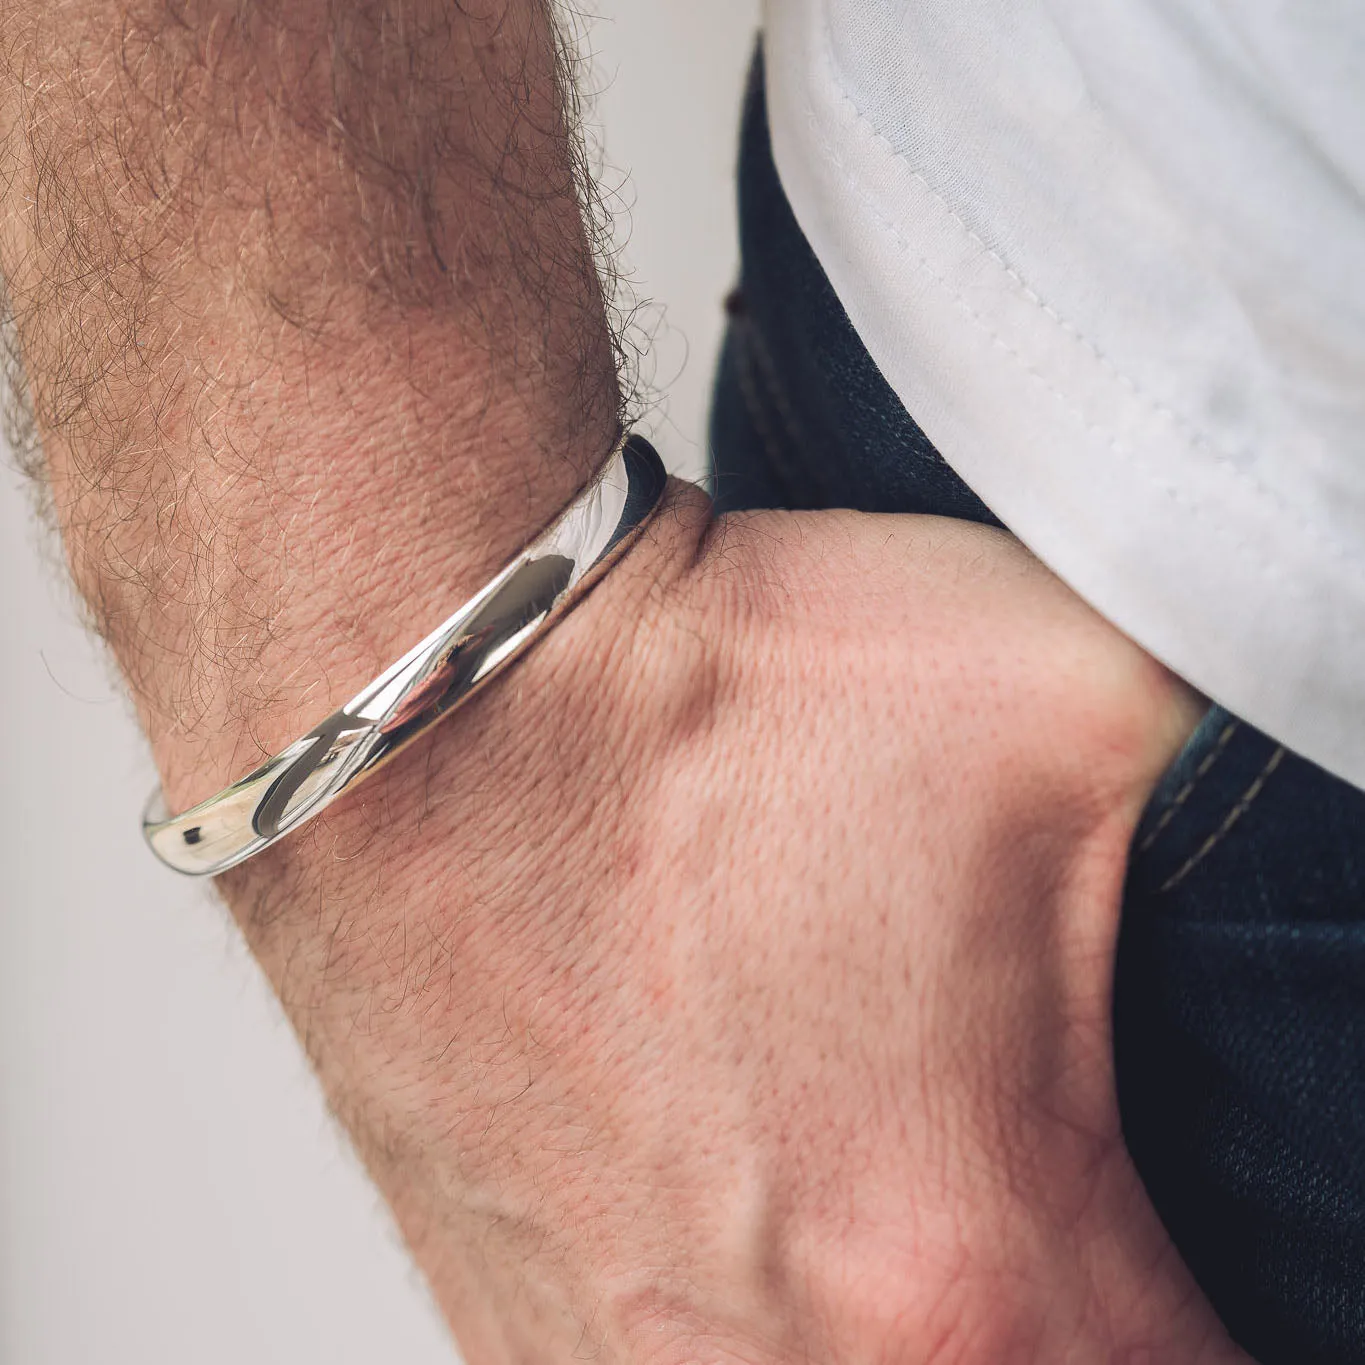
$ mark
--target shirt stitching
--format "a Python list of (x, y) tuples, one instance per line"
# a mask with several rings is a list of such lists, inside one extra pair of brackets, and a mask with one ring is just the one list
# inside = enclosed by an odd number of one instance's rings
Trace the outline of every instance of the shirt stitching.
[[(1090, 355), (1103, 370), (1128, 390), (1150, 413), (1169, 422), (1191, 446), (1209, 451), (1222, 468), (1295, 522), (1299, 529), (1311, 535), (1356, 578), (1365, 577), (1364, 570), (1324, 526), (1311, 522), (1278, 492), (1237, 463), (1182, 415), (1150, 394), (1114, 364), (1088, 337), (1047, 303), (1001, 255), (978, 235), (943, 196), (876, 126), (869, 114), (859, 105), (843, 83), (833, 55), (833, 40), (828, 11), (823, 9), (825, 36), (821, 51), (826, 73), (840, 101), (846, 105), (863, 134), (908, 171), (945, 215), (1014, 283), (1020, 295)], [(906, 253), (914, 255), (918, 263), (981, 328), (986, 335), (1080, 420), (1086, 433), (1109, 437), (1110, 448), (1132, 460), (1135, 454), (1106, 429), (1092, 423), (1014, 349), (1008, 345), (942, 276), (938, 275), (907, 241), (896, 224), (885, 217), (842, 165), (836, 167), (846, 186)], [(1148, 464), (1147, 473), (1156, 485), (1199, 517), (1205, 514), (1198, 505), (1180, 497), (1175, 487), (1158, 478)], [(1245, 552), (1247, 543), (1233, 537), (1229, 527), (1206, 517)], [(1265, 575), (1271, 566), (1248, 552), (1247, 559)]]
[(915, 249), (896, 224), (882, 214), (875, 204), (845, 171), (845, 183), (848, 189), (866, 208), (875, 224), (891, 237), (903, 255), (909, 256), (945, 293), (952, 302), (996, 347), (1058, 404), (1062, 411), (1075, 422), (1084, 435), (1104, 438), (1109, 449), (1132, 464), (1141, 465), (1148, 480), (1174, 503), (1188, 510), (1191, 516), (1218, 531), (1232, 549), (1262, 578), (1284, 580), (1289, 592), (1300, 597), (1305, 596), (1305, 589), (1284, 578), (1279, 565), (1260, 556), (1231, 527), (1211, 516), (1207, 508), (1185, 496), (1175, 484), (1164, 478), (1134, 449), (1126, 446), (1108, 429), (1089, 420), (1085, 412), (1066, 394), (1030, 363), (1017, 348), (1010, 345)]

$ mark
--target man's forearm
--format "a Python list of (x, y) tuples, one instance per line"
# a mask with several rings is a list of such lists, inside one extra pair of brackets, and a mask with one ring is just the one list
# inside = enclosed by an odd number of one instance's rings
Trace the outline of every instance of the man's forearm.
[(578, 202), (574, 148), (557, 77), (557, 37), (543, 0), (481, 0), (480, 4), (194, 3), (73, 0), (63, 5), (9, 5), (5, 20), (7, 171), (2, 261), (39, 434), (75, 578), (129, 679), (175, 804), (199, 797), (288, 738), (406, 648), (562, 505), (602, 457), (618, 414), (612, 348)]
[[(204, 797), (313, 725), (422, 637), (561, 509), (604, 459), (620, 414), (614, 351), (580, 204), (576, 158), (549, 6), (541, 0), (228, 1), (180, 7), (172, 0), (4, 4), (5, 211), (0, 256), (44, 464), (74, 578), (128, 680), (174, 808)], [(562, 791), (535, 744), (570, 744), (577, 726), (559, 707), (559, 728), (486, 704), (472, 722), (409, 754), (300, 836), (219, 881), (341, 1114), (396, 1210), (443, 1307), (472, 1344), (527, 1323), (527, 1305), (502, 1303), (468, 1253), (498, 1206), (470, 1216), (454, 1176), (490, 1120), (471, 1099), (525, 1088), (519, 1065), (503, 1074), (498, 1044), (521, 970), (497, 919), (541, 894), (541, 873), (496, 865), (516, 827), (565, 818)], [(424, 1090), (459, 1034), (439, 1103)], [(457, 946), (467, 983), (454, 997), (445, 986)], [(426, 1157), (439, 1131), (455, 1149)], [(561, 1328), (526, 1329), (540, 1346)]]

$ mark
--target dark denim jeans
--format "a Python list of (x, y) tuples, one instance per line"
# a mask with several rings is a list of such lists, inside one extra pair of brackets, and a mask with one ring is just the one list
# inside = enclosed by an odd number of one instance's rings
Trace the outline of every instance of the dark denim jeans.
[[(1262, 1365), (1365, 1365), (1365, 796), (1221, 709), (1213, 708), (1159, 788), (1134, 840), (1114, 991), (1116, 1064), (1125, 1138), (1154, 1203), (1191, 1269), (1236, 1338)], [(951, 471), (885, 382), (853, 330), (791, 212), (772, 163), (759, 63), (747, 98), (740, 164), (742, 281), (729, 301), (730, 325), (718, 375), (712, 421), (715, 492), (721, 509), (763, 506), (933, 513), (998, 524), (980, 500)]]

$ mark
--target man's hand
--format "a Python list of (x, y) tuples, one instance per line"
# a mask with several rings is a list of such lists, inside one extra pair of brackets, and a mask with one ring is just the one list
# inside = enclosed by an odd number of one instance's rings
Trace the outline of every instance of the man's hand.
[[(1119, 1140), (1108, 1039), (1110, 973), (1127, 842), (1146, 794), (1192, 720), (1188, 698), (1003, 535), (941, 521), (760, 515), (712, 526), (698, 497), (676, 489), (670, 509), (578, 611), (474, 703), (313, 825), (219, 883), (392, 1205), (473, 1365), (595, 1357), (606, 1361), (1207, 1362), (1235, 1359), (1156, 1223)], [(131, 686), (174, 807), (208, 794), (326, 714), (439, 621), (570, 498), (611, 444), (618, 397), (550, 12), (539, 0), (8, 0), (1, 10), (5, 171), (0, 251), (28, 395), (73, 573)]]
[(1193, 719), (1188, 698), (1004, 535), (948, 521), (841, 514), (756, 515), (707, 526), (703, 505), (681, 493), (652, 534), (539, 649), (411, 759), (225, 885), (475, 1364), (589, 1357), (618, 1361), (1162, 1362), (1237, 1360), (1163, 1234), (1124, 1152), (1115, 1106), (1109, 1040), (1110, 977), (1127, 843), (1147, 793)]

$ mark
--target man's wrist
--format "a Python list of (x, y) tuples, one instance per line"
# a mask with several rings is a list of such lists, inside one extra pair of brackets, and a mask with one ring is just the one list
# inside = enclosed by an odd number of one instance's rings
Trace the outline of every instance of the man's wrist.
[(488, 417), (461, 443), (442, 441), (425, 450), (388, 433), (402, 415), (370, 424), (364, 445), (332, 453), (291, 451), (287, 469), (274, 468), (275, 487), (227, 489), (216, 502), (211, 534), (250, 543), (239, 555), (241, 579), (219, 605), (209, 599), (156, 664), (157, 692), (137, 691), (139, 706), (173, 807), (203, 798), (310, 728), (403, 654), (492, 576), (562, 510), (607, 456), (613, 433), (604, 423), (558, 453), (539, 449), (527, 415)]

